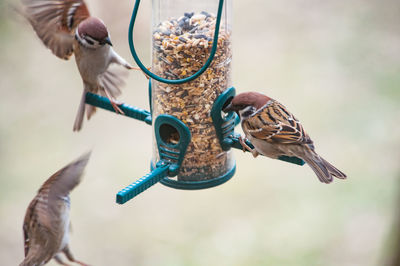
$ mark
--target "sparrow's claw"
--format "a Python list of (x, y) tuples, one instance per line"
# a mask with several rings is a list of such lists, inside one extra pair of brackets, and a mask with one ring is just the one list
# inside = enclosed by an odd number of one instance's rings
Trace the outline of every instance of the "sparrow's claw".
[(123, 104), (114, 100), (110, 100), (112, 106), (116, 113), (118, 113), (124, 115), (125, 113), (119, 108), (120, 107), (118, 106)]
[(240, 144), (241, 144), (243, 152), (246, 152), (246, 148), (245, 147), (247, 146), (244, 141), (242, 137), (240, 136), (238, 139)]
[(129, 70), (142, 70), (138, 67), (134, 67), (128, 64), (129, 65), (124, 66)]
[(251, 153), (252, 149), (245, 143), (245, 139), (241, 138), (243, 137), (241, 135), (239, 138), (239, 143), (241, 144), (243, 152), (250, 151)]
[(257, 150), (255, 148), (253, 149), (248, 146), (245, 141), (246, 139), (247, 138), (243, 139), (240, 135), (239, 139), (239, 143), (242, 145), (243, 151), (244, 152), (248, 151), (252, 153), (253, 157), (256, 158), (259, 154)]
[[(126, 68), (130, 70), (137, 70), (142, 71), (141, 68), (137, 67), (134, 67), (128, 64), (129, 65), (125, 65)], [(149, 79), (149, 76), (143, 72), (143, 74), (147, 77), (145, 78)], [(149, 67), (146, 69), (150, 71), (151, 67)]]
[(118, 107), (118, 105), (122, 105), (123, 104), (117, 101), (112, 97), (111, 96), (108, 92), (107, 89), (104, 89), (104, 91), (107, 97), (110, 101), (111, 104), (113, 108), (117, 114), (124, 114), (122, 115), (126, 114)]
[[(149, 76), (143, 72), (143, 74), (147, 77), (145, 78), (149, 79)], [(150, 71), (151, 67), (149, 67), (146, 69)]]

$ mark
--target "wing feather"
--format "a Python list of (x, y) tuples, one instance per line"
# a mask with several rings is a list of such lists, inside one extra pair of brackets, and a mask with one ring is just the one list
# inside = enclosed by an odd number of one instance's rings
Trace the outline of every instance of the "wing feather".
[(49, 261), (57, 251), (58, 247), (54, 245), (54, 241), (57, 237), (54, 228), (54, 219), (51, 214), (56, 209), (58, 212), (61, 207), (57, 202), (62, 198), (66, 197), (69, 193), (80, 181), (84, 169), (89, 159), (90, 153), (86, 153), (76, 160), (55, 173), (48, 179), (44, 183), (40, 188), (37, 194), (28, 207), (25, 216), (23, 226), (25, 261), (20, 265), (43, 265), (41, 263)]
[(113, 65), (109, 65), (111, 66), (99, 77), (101, 86), (114, 98), (117, 98), (121, 93), (121, 89), (119, 89), (125, 85), (125, 77), (126, 79), (128, 73), (125, 69), (117, 68), (113, 67)]
[(25, 11), (24, 14), (38, 36), (44, 44), (47, 47), (57, 56), (63, 59), (69, 59), (73, 52), (73, 46), (74, 32), (78, 24), (90, 16), (87, 6), (83, 0), (24, 0)]
[(84, 169), (88, 162), (90, 156), (90, 152), (83, 155), (76, 160), (72, 162), (51, 176), (42, 186), (39, 190), (39, 193), (43, 193), (44, 190), (48, 190), (49, 200), (50, 203), (56, 198), (67, 196), (71, 190), (77, 186), (80, 182)]
[(290, 144), (312, 144), (312, 141), (298, 120), (281, 104), (274, 100), (271, 100), (270, 102), (253, 116), (243, 121), (242, 125), (245, 132), (255, 138), (265, 140), (271, 143)]
[(23, 228), (24, 240), (24, 251), (25, 257), (28, 255), (31, 243), (31, 238), (30, 240), (29, 232), (31, 232), (32, 222), (35, 223), (36, 218), (32, 216), (34, 216), (34, 209), (35, 209), (38, 202), (39, 201), (35, 198), (36, 199), (32, 200), (27, 210), (24, 220)]

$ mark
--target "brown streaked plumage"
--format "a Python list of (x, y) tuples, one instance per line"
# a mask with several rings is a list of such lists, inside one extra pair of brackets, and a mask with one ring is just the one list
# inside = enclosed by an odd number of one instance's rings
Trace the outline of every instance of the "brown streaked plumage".
[(328, 183), (332, 182), (334, 176), (341, 179), (347, 178), (345, 174), (336, 168), (316, 153), (313, 142), (299, 121), (283, 105), (271, 98), (260, 93), (253, 92), (242, 93), (233, 98), (230, 104), (223, 111), (233, 111), (237, 112), (241, 119), (242, 128), (246, 136), (254, 146), (255, 150), (251, 149), (242, 143), (244, 147), (252, 152), (255, 158), (259, 153), (275, 159), (282, 155), (299, 157), (303, 159), (314, 171), (321, 182)]
[(79, 131), (82, 127), (85, 111), (88, 119), (95, 113), (95, 107), (85, 104), (85, 96), (87, 92), (98, 93), (109, 98), (115, 110), (120, 113), (122, 112), (115, 100), (121, 93), (120, 88), (123, 84), (123, 74), (119, 71), (112, 70), (108, 67), (114, 63), (122, 66), (128, 69), (135, 69), (112, 49), (112, 46), (107, 28), (101, 20), (95, 17), (91, 17), (86, 4), (83, 0), (22, 0), (24, 7), (24, 15), (30, 23), (38, 36), (47, 48), (48, 47), (57, 57), (67, 60), (74, 54), (77, 65), (84, 84), (84, 88), (73, 129), (75, 131)]
[(87, 265), (79, 261), (75, 260), (69, 248), (69, 236), (70, 220), (69, 216), (70, 204), (70, 199), (69, 194), (80, 182), (84, 169), (88, 162), (91, 153), (86, 153), (76, 160), (55, 173), (41, 186), (37, 194), (28, 207), (23, 224), (24, 240), (25, 259), (19, 266), (37, 266), (44, 265), (53, 258), (59, 263), (65, 265), (59, 255), (63, 252), (70, 261), (78, 263), (82, 265)]

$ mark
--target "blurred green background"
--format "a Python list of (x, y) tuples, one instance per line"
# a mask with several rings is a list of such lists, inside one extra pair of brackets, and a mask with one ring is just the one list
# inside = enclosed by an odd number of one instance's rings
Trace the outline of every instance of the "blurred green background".
[[(284, 103), (301, 121), (313, 139), (320, 154), (348, 175), (348, 181), (337, 180), (329, 185), (321, 184), (308, 166), (301, 167), (265, 158), (252, 159), (251, 155), (236, 151), (237, 173), (231, 181), (219, 187), (201, 191), (179, 191), (158, 184), (122, 207), (115, 204), (115, 194), (119, 189), (148, 172), (151, 149), (151, 128), (145, 124), (100, 110), (79, 134), (71, 132), (82, 89), (81, 80), (74, 61), (65, 62), (55, 57), (43, 46), (27, 23), (10, 10), (9, 2), (0, 0), (0, 51), (1, 91), (0, 102), (0, 265), (16, 265), (23, 260), (22, 223), (26, 208), (43, 181), (60, 168), (88, 150), (94, 150), (82, 184), (72, 193), (72, 211), (73, 232), (70, 243), (75, 257), (92, 265), (194, 265), (327, 265), (383, 265), (393, 248), (391, 240), (393, 220), (399, 207), (397, 196), (400, 186), (400, 6), (399, 0), (382, 0), (317, 1), (313, 0), (269, 1), (234, 1), (234, 84), (239, 92), (252, 90), (262, 92)], [(133, 63), (126, 39), (133, 1), (91, 1), (87, 2), (92, 13), (104, 20), (109, 29), (116, 51)], [(150, 63), (150, 28), (151, 8), (150, 1), (142, 1), (136, 32), (137, 49), (145, 62)], [(147, 109), (147, 81), (141, 73), (132, 71), (120, 100)]]

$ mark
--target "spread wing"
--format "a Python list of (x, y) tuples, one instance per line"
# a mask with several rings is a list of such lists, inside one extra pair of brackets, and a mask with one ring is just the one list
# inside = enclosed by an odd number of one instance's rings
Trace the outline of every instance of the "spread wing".
[(271, 143), (290, 144), (308, 144), (312, 145), (313, 142), (303, 128), (299, 121), (281, 104), (272, 99), (268, 105), (254, 115), (242, 122), (243, 131), (255, 138), (264, 140)]
[(41, 40), (55, 55), (63, 59), (69, 59), (73, 52), (73, 46), (74, 32), (78, 24), (90, 16), (87, 6), (83, 0), (23, 0), (25, 10), (24, 14)]
[(67, 196), (73, 188), (74, 188), (80, 183), (83, 172), (88, 162), (90, 156), (90, 152), (83, 155), (76, 160), (72, 162), (51, 176), (42, 186), (39, 190), (39, 194), (48, 194), (49, 200), (49, 205), (56, 199)]
[(86, 153), (76, 160), (63, 168), (51, 176), (40, 188), (37, 195), (31, 202), (26, 212), (23, 225), (24, 241), (24, 249), (26, 265), (34, 265), (33, 261), (46, 262), (51, 259), (57, 250), (54, 241), (57, 237), (54, 228), (54, 215), (62, 211), (62, 206), (58, 203), (60, 199), (66, 197), (73, 188), (79, 184), (83, 171), (89, 159), (90, 153)]

